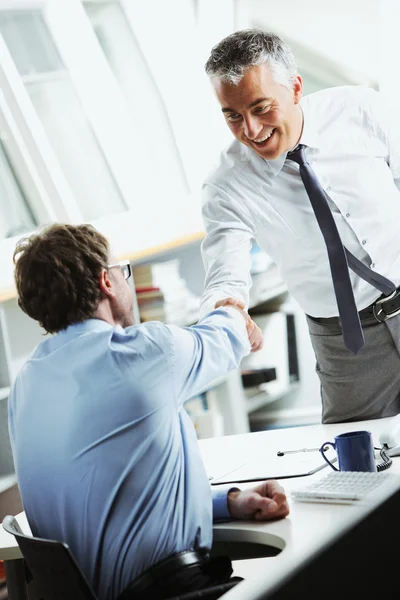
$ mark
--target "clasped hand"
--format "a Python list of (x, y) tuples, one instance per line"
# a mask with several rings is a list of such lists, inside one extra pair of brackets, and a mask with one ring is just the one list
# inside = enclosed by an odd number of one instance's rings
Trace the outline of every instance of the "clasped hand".
[(245, 319), (247, 332), (249, 341), (251, 345), (251, 352), (255, 352), (260, 350), (263, 346), (264, 340), (261, 330), (251, 318), (245, 310), (245, 304), (241, 301), (232, 297), (228, 297), (219, 301), (215, 304), (215, 308), (226, 306), (231, 306), (238, 310), (242, 315)]
[(272, 480), (264, 482), (256, 487), (246, 490), (231, 490), (228, 495), (228, 508), (232, 517), (236, 519), (273, 520), (284, 518), (289, 514), (289, 508), (286, 496), (284, 490), (277, 481)]

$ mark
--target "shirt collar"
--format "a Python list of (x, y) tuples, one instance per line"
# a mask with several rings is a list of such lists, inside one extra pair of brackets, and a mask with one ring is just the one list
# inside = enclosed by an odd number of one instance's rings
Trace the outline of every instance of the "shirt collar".
[(124, 330), (119, 326), (114, 326), (105, 321), (98, 319), (88, 319), (88, 320), (68, 326), (66, 329), (60, 331), (55, 335), (43, 340), (36, 348), (32, 355), (33, 358), (39, 358), (48, 354), (54, 351), (75, 338), (91, 332), (99, 332), (114, 329)]
[(66, 329), (59, 332), (62, 335), (77, 335), (90, 332), (97, 331), (102, 331), (110, 329), (117, 327), (103, 320), (99, 319), (92, 318), (85, 321), (68, 326)]
[[(301, 99), (300, 105), (303, 113), (303, 130), (298, 144), (303, 144), (307, 147), (318, 149), (319, 147), (319, 138), (315, 123), (309, 113), (307, 103), (303, 103), (305, 99)], [(287, 151), (280, 156), (272, 160), (265, 160), (265, 161), (272, 176), (278, 175), (286, 161)]]

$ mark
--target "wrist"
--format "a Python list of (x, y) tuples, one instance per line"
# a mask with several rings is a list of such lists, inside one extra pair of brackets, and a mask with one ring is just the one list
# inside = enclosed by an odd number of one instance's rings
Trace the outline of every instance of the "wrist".
[(234, 518), (237, 518), (235, 507), (235, 504), (240, 493), (240, 489), (238, 488), (233, 488), (228, 491), (227, 498), (227, 504), (230, 515)]

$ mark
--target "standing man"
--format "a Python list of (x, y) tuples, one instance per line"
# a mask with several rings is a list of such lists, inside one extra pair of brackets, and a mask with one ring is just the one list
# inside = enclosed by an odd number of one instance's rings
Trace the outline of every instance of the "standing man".
[(20, 242), (15, 250), (15, 276), (20, 308), (53, 335), (40, 343), (19, 372), (9, 397), (10, 434), (17, 476), (25, 511), (34, 536), (66, 541), (99, 600), (125, 600), (162, 599), (226, 583), (232, 584), (230, 560), (211, 561), (209, 554), (212, 541), (212, 520), (235, 518), (265, 520), (285, 517), (288, 513), (286, 498), (278, 482), (266, 482), (251, 490), (211, 489), (201, 460), (194, 427), (182, 404), (216, 378), (236, 367), (258, 337), (257, 327), (241, 309), (227, 306), (211, 312), (192, 328), (180, 328), (156, 322), (134, 325), (129, 261), (119, 262), (110, 254), (107, 240), (89, 224), (79, 226), (56, 224)]
[(205, 182), (203, 213), (207, 235), (202, 246), (207, 275), (202, 305), (211, 307), (223, 298), (234, 298), (247, 305), (250, 282), (250, 247), (254, 238), (279, 266), (289, 290), (306, 314), (321, 383), (324, 423), (391, 416), (400, 413), (400, 295), (397, 289), (400, 283), (400, 122), (393, 117), (380, 94), (370, 88), (349, 86), (326, 89), (303, 98), (303, 83), (290, 48), (276, 35), (258, 30), (243, 30), (230, 35), (213, 48), (205, 68), (210, 78), (228, 126), (236, 139), (222, 155), (220, 166)]

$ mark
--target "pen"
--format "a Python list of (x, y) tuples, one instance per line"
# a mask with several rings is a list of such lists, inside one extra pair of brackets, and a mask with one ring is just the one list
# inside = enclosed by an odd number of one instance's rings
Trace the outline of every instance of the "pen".
[[(318, 451), (321, 449), (319, 448), (302, 448), (302, 449), (283, 451), (279, 451), (277, 452), (277, 456), (283, 456), (286, 454), (304, 452), (311, 452)], [(325, 452), (328, 448), (329, 447), (324, 447), (323, 449)]]

